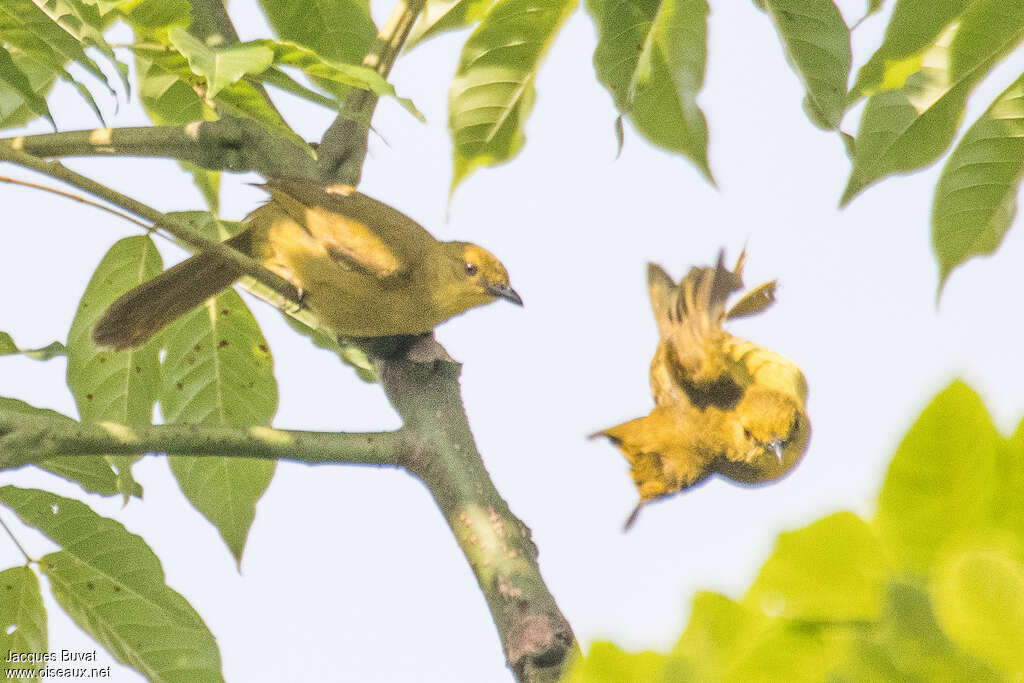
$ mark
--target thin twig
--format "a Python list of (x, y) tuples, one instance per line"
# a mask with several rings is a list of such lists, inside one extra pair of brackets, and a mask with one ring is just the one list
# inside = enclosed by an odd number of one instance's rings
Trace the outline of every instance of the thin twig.
[(105, 211), (117, 217), (146, 229), (148, 231), (153, 230), (153, 226), (147, 224), (131, 216), (112, 208), (79, 195), (33, 182), (27, 181), (6, 176), (0, 176), (0, 182), (20, 185), (36, 189), (54, 194), (88, 205), (100, 210)]

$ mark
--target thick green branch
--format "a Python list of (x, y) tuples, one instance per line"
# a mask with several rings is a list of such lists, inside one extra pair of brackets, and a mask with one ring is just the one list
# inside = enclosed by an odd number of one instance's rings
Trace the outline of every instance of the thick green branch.
[(286, 139), (275, 137), (253, 120), (226, 117), (217, 121), (194, 122), (184, 126), (160, 126), (74, 131), (18, 137), (0, 140), (0, 146), (45, 158), (84, 156), (128, 156), (169, 158), (191, 163), (207, 169), (243, 172), (253, 170), (267, 177), (318, 177), (318, 167), (311, 150)]
[(188, 424), (149, 426), (131, 426), (114, 422), (80, 423), (61, 416), (0, 411), (0, 470), (43, 461), (49, 457), (76, 455), (162, 453), (170, 451), (178, 455), (239, 457), (293, 461), (314, 464), (337, 463), (399, 466), (406, 449), (402, 432), (358, 433), (330, 433), (282, 430), (265, 427), (238, 428)]

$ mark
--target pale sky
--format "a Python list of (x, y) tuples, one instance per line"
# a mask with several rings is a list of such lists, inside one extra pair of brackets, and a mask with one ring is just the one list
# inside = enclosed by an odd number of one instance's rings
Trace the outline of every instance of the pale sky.
[[(649, 146), (627, 125), (623, 155), (616, 161), (612, 101), (593, 76), (594, 28), (582, 10), (571, 17), (541, 70), (524, 152), (509, 164), (477, 173), (457, 191), (446, 218), (451, 162), (447, 131), (447, 89), (465, 33), (426, 43), (398, 62), (392, 80), (428, 117), (423, 127), (391, 101), (381, 105), (366, 167), (362, 190), (403, 210), (442, 238), (480, 242), (503, 260), (526, 306), (495, 303), (441, 325), (436, 336), (463, 366), (463, 393), (474, 435), (498, 490), (533, 532), (543, 576), (582, 644), (608, 638), (630, 649), (669, 649), (685, 625), (693, 591), (707, 588), (740, 598), (773, 547), (776, 535), (845, 508), (870, 516), (889, 458), (921, 408), (956, 376), (980, 392), (1004, 433), (1024, 415), (1022, 324), (1011, 293), (1024, 288), (1024, 230), (1013, 228), (995, 258), (973, 261), (953, 274), (936, 309), (937, 269), (930, 250), (929, 212), (940, 165), (869, 188), (843, 212), (835, 208), (850, 168), (838, 136), (815, 129), (801, 112), (801, 85), (786, 65), (773, 26), (751, 3), (719, 2), (711, 12), (708, 78), (700, 101), (711, 127), (710, 160), (720, 188), (714, 190), (682, 159)], [(146, 457), (134, 470), (147, 495), (122, 509), (120, 499), (83, 495), (78, 487), (28, 469), (0, 474), (0, 481), (78, 497), (145, 538), (162, 560), (168, 583), (191, 601), (218, 640), (227, 681), (510, 681), (496, 630), (469, 568), (425, 487), (404, 472), (363, 467), (281, 464), (250, 532), (240, 574), (214, 528), (186, 503), (162, 457)], [(630, 534), (620, 528), (638, 497), (618, 450), (585, 435), (650, 411), (647, 368), (657, 340), (644, 282), (645, 264), (654, 260), (678, 278), (690, 265), (711, 263), (722, 246), (730, 259), (748, 245), (747, 285), (779, 278), (778, 302), (768, 313), (733, 325), (731, 330), (794, 359), (806, 372), (813, 435), (805, 459), (788, 478), (756, 490), (718, 481), (646, 508)], [(0, 183), (5, 251), (0, 326), (25, 348), (64, 339), (82, 291), (102, 253), (119, 237), (138, 233), (134, 226), (67, 200)], [(381, 391), (291, 331), (275, 310), (247, 296), (273, 351), (281, 398), (275, 427), (340, 431), (380, 430), (399, 426)], [(164, 211), (202, 208), (198, 193), (173, 161), (91, 159), (68, 164)], [(0, 394), (76, 415), (65, 381), (66, 363), (0, 357)], [(221, 215), (238, 220), (263, 200), (252, 175), (225, 176)], [(51, 649), (90, 650), (97, 646), (62, 613), (46, 589)], [(67, 87), (59, 87), (49, 102), (62, 131), (97, 126), (85, 104)], [(283, 95), (275, 99), (302, 135), (316, 140), (332, 114)], [(1001, 66), (969, 102), (968, 123), (1024, 69), (1021, 55)], [(878, 42), (885, 21), (877, 17), (856, 31), (854, 53), (860, 64)], [(266, 31), (251, 2), (230, 5), (244, 40)], [(107, 120), (116, 127), (148, 123), (134, 99)], [(16, 523), (17, 535), (36, 557), (53, 548), (42, 536)], [(113, 664), (115, 682), (143, 680), (101, 650), (98, 665)], [(0, 537), (0, 569), (22, 562), (17, 550)], [(850, 23), (862, 13), (865, 1), (839, 2)], [(41, 177), (6, 165), (0, 173), (39, 181)], [(167, 262), (180, 260), (183, 251), (161, 244)], [(387, 14), (387, 3), (374, 1), (375, 16)], [(858, 108), (843, 126), (856, 132)]]

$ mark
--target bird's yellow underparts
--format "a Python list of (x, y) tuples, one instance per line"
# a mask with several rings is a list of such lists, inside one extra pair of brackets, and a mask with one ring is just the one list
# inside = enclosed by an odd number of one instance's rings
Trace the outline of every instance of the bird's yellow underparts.
[[(248, 229), (227, 241), (230, 246), (258, 260), (262, 265), (292, 283), (303, 295), (302, 302), (328, 327), (344, 337), (376, 337), (419, 334), (472, 307), (503, 298), (521, 306), (521, 298), (510, 285), (507, 270), (489, 251), (468, 242), (439, 242), (421, 226), (397, 210), (344, 185), (327, 185), (303, 179), (276, 179), (265, 183), (271, 199), (247, 217)], [(165, 326), (230, 285), (243, 273), (234, 261), (209, 253), (199, 253), (121, 296), (103, 314), (92, 331), (95, 343), (121, 350), (140, 345)]]
[(725, 305), (732, 294), (741, 289), (745, 252), (731, 271), (725, 267), (721, 253), (716, 267), (693, 267), (677, 285), (660, 266), (648, 264), (649, 291), (660, 339), (649, 371), (655, 407), (648, 415), (600, 432), (618, 446), (629, 462), (633, 479), (641, 499), (625, 526), (630, 527), (644, 503), (690, 488), (716, 473), (741, 483), (767, 482), (785, 475), (801, 458), (809, 442), (810, 426), (805, 410), (807, 386), (799, 367), (783, 356), (726, 332), (722, 327), (726, 320), (761, 313), (775, 301), (775, 281), (755, 287), (728, 310)]

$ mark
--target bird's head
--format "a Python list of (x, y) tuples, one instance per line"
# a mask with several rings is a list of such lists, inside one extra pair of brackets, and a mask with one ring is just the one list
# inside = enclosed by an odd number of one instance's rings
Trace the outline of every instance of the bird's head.
[(795, 397), (773, 389), (754, 386), (748, 389), (735, 407), (735, 415), (738, 422), (737, 429), (741, 430), (743, 447), (738, 454), (740, 457), (733, 461), (734, 470), (727, 475), (739, 481), (752, 482), (768, 481), (780, 477), (796, 464), (806, 448), (810, 434), (810, 425), (801, 402)]
[(503, 298), (522, 307), (522, 300), (509, 283), (508, 272), (502, 263), (490, 252), (474, 244), (462, 242), (448, 242), (443, 245), (447, 258), (446, 269), (442, 276), (442, 283), (435, 294), (440, 299), (437, 304), (451, 311), (452, 316), (471, 307), (491, 302), (497, 298)]

